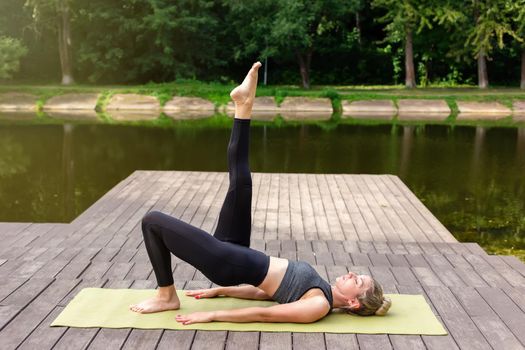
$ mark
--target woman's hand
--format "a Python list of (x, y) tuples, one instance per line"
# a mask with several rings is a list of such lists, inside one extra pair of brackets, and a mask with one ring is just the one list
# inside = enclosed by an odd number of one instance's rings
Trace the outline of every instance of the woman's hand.
[(176, 317), (176, 321), (184, 325), (187, 325), (195, 323), (207, 323), (213, 321), (214, 312), (196, 312), (191, 314), (183, 315), (177, 315)]
[(195, 297), (196, 299), (207, 298), (211, 298), (215, 297), (219, 295), (219, 288), (213, 288), (209, 289), (204, 289), (196, 290), (186, 291), (185, 295)]

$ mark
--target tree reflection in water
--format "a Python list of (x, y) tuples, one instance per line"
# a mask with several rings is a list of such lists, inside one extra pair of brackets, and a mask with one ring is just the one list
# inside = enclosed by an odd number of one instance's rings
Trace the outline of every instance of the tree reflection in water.
[[(525, 248), (525, 129), (446, 126), (354, 125), (343, 124), (303, 125), (276, 123), (261, 124), (256, 122), (252, 124), (251, 149), (251, 170), (257, 172), (397, 174), (459, 240), (479, 242), (488, 249)], [(134, 125), (81, 124), (47, 125), (0, 125), (0, 221), (69, 222), (135, 169), (154, 170), (226, 171), (226, 149), (229, 136), (231, 119), (212, 119), (161, 125), (152, 124)]]

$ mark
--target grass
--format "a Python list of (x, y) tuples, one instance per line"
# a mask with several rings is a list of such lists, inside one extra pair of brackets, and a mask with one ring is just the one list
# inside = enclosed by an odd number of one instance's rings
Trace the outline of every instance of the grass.
[[(340, 124), (388, 124), (415, 125), (432, 124), (494, 126), (512, 127), (521, 124), (513, 122), (510, 118), (493, 121), (461, 121), (456, 119), (458, 113), (457, 100), (474, 101), (497, 101), (511, 108), (514, 100), (525, 100), (525, 90), (514, 88), (498, 87), (486, 89), (479, 89), (474, 86), (444, 87), (430, 87), (411, 89), (407, 89), (399, 85), (363, 86), (314, 86), (309, 90), (305, 90), (297, 86), (289, 85), (277, 85), (275, 86), (258, 86), (257, 96), (274, 96), (277, 104), (281, 103), (286, 96), (297, 96), (330, 98), (335, 112), (330, 121), (315, 123), (323, 128), (331, 129)], [(192, 80), (180, 80), (175, 82), (165, 83), (152, 83), (140, 85), (75, 85), (71, 86), (51, 85), (32, 85), (8, 84), (0, 85), (0, 93), (9, 92), (22, 92), (37, 95), (37, 107), (41, 112), (47, 100), (54, 96), (70, 93), (99, 93), (96, 109), (102, 115), (101, 120), (107, 122), (115, 122), (104, 111), (105, 107), (113, 95), (119, 93), (132, 93), (156, 96), (162, 106), (174, 96), (192, 96), (204, 98), (213, 102), (217, 107), (227, 104), (230, 99), (229, 93), (235, 84), (208, 83)], [(397, 106), (399, 99), (444, 99), (451, 109), (451, 115), (444, 121), (423, 122), (419, 121), (380, 120), (366, 120), (341, 117), (342, 101), (389, 99)], [(309, 123), (284, 121), (279, 117), (269, 124), (277, 126)], [(172, 121), (164, 119), (161, 124), (168, 124)]]
[[(486, 89), (479, 89), (473, 86), (463, 86), (450, 88), (436, 87), (431, 87), (408, 89), (398, 85), (364, 86), (315, 86), (308, 90), (292, 85), (278, 85), (274, 86), (259, 86), (257, 94), (261, 96), (275, 96), (278, 105), (287, 96), (326, 97), (332, 99), (336, 112), (340, 106), (340, 100), (347, 100), (351, 101), (358, 100), (390, 99), (396, 103), (400, 99), (412, 98), (437, 99), (445, 99), (454, 112), (456, 108), (455, 100), (480, 101), (497, 101), (510, 107), (513, 100), (525, 99), (525, 90), (514, 88), (498, 87)], [(156, 96), (162, 105), (176, 95), (201, 97), (212, 101), (217, 105), (226, 104), (229, 100), (229, 93), (235, 85), (229, 84), (209, 83), (191, 80), (181, 80), (176, 82), (164, 83), (152, 83), (141, 85), (75, 85), (71, 86), (51, 85), (0, 85), (0, 92), (23, 92), (38, 95), (38, 106), (43, 106), (50, 97), (67, 93), (101, 93), (97, 106), (102, 109), (113, 94), (120, 93), (133, 93)]]

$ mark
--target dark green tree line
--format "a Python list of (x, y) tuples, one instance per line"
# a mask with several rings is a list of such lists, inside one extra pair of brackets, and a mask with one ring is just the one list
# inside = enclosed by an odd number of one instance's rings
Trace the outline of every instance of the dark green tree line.
[[(11, 74), (0, 77), (4, 79), (12, 75), (15, 80), (52, 82), (60, 76), (64, 85), (75, 81), (98, 83), (127, 83), (162, 82), (184, 79), (227, 81), (236, 78), (248, 63), (257, 59), (269, 61), (269, 83), (299, 83), (304, 89), (313, 84), (392, 84), (400, 74), (404, 74), (405, 86), (410, 88), (430, 83), (457, 84), (477, 80), (480, 88), (488, 87), (489, 77), (498, 84), (517, 84), (519, 74), (521, 87), (525, 89), (525, 0), (299, 0), (223, 0), (219, 1), (207, 0), (14, 0), (0, 2), (0, 37), (5, 38), (2, 51), (10, 45)], [(16, 74), (16, 66), (20, 60), (20, 71)], [(26, 47), (29, 54), (22, 57)]]

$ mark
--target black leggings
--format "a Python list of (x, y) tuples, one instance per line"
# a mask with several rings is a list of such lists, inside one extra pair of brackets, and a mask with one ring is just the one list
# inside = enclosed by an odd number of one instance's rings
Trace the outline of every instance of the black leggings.
[(170, 252), (193, 266), (203, 273), (207, 278), (218, 285), (227, 286), (245, 283), (257, 286), (262, 283), (267, 273), (269, 265), (269, 257), (263, 253), (249, 248), (251, 228), (251, 210), (252, 184), (248, 161), (250, 121), (235, 118), (228, 147), (228, 164), (230, 185), (220, 213), (217, 227), (214, 236), (200, 229), (168, 215), (155, 211), (149, 212), (142, 220), (142, 228), (145, 244), (159, 287), (171, 286), (174, 282), (172, 273)]

